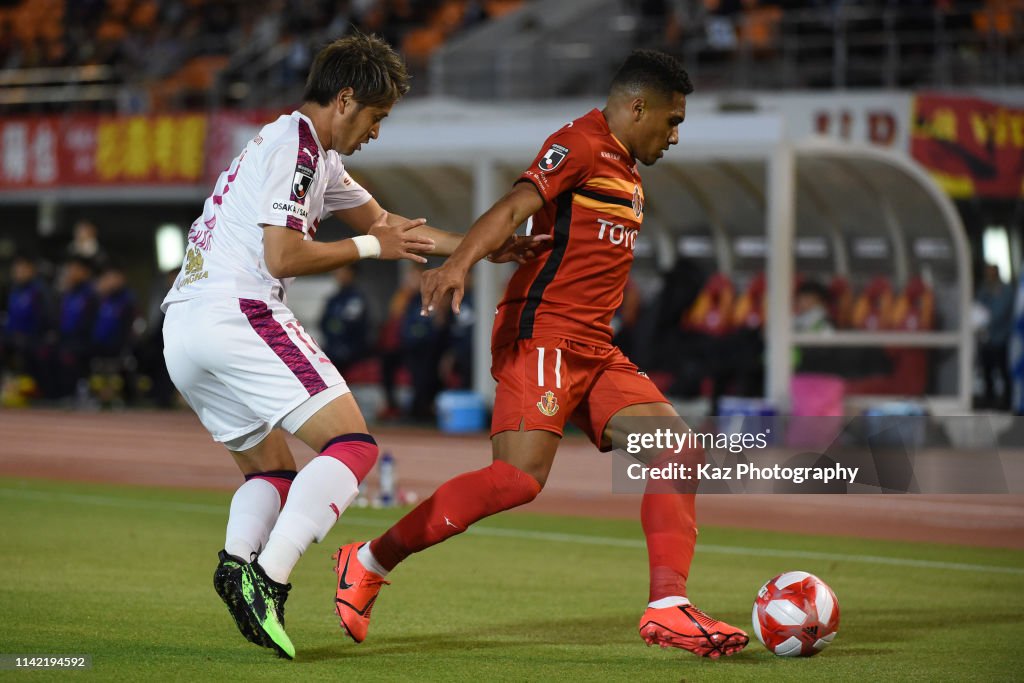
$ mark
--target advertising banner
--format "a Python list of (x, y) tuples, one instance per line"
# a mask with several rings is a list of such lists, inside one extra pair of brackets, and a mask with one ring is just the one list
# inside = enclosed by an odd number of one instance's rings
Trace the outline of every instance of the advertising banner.
[(38, 117), (0, 120), (0, 189), (41, 189), (53, 187), (194, 184), (204, 180), (208, 121), (206, 114), (177, 114), (167, 115), (119, 117), (113, 116)]
[(915, 98), (911, 147), (912, 156), (925, 167), (949, 195), (958, 199), (975, 197), (1009, 199), (1024, 197), (1024, 110), (970, 97), (930, 94), (922, 94)]

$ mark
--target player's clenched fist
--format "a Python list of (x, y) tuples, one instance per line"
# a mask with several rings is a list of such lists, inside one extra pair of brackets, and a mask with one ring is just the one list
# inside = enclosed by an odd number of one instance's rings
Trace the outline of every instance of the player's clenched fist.
[(426, 223), (426, 219), (422, 218), (392, 223), (389, 219), (389, 213), (385, 211), (380, 216), (370, 227), (368, 234), (377, 238), (380, 244), (380, 251), (379, 258), (388, 260), (407, 259), (420, 263), (426, 263), (426, 259), (418, 254), (433, 252), (436, 243), (431, 238), (411, 234), (412, 230)]

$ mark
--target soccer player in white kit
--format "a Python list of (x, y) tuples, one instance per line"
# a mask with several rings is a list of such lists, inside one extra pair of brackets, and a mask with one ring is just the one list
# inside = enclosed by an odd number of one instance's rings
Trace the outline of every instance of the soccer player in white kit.
[[(385, 211), (346, 171), (342, 159), (379, 135), (381, 121), (408, 88), (408, 75), (398, 55), (380, 38), (356, 34), (333, 42), (316, 55), (300, 109), (263, 127), (219, 177), (199, 219), (192, 225), (182, 269), (163, 303), (165, 356), (171, 379), (212, 436), (230, 450), (247, 481), (233, 494), (223, 551), (214, 578), (214, 586), (246, 638), (292, 659), (295, 649), (285, 631), (283, 606), (289, 589), (288, 578), (300, 556), (313, 543), (323, 539), (358, 492), (359, 483), (376, 462), (378, 448), (342, 376), (287, 308), (286, 291), (294, 276), (326, 272), (363, 258), (426, 260), (420, 254), (449, 255), (462, 238)], [(321, 217), (333, 214), (362, 235), (330, 243), (313, 242)], [(289, 431), (320, 454), (299, 472), (281, 430)], [(492, 256), (494, 261), (523, 260), (539, 240), (513, 240)]]

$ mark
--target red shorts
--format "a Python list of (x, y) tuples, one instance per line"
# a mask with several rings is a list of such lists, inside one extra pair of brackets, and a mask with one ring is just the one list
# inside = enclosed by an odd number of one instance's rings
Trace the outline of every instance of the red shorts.
[(522, 339), (492, 350), (492, 373), (497, 385), (490, 436), (506, 431), (544, 430), (561, 435), (568, 420), (579, 426), (599, 449), (610, 450), (610, 445), (602, 443), (602, 436), (608, 422), (615, 413), (628, 406), (646, 403), (669, 403), (654, 383), (615, 346), (595, 346), (565, 339)]

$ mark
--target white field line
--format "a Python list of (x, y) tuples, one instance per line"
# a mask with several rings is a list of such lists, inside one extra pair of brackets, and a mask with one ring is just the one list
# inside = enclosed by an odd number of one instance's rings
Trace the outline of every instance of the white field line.
[[(697, 552), (744, 556), (771, 557), (897, 566), (948, 571), (957, 571), (1024, 576), (1024, 568), (936, 561), (872, 555), (861, 555), (782, 549), (700, 544)], [(0, 488), (0, 498), (45, 502), (59, 502), (110, 507), (226, 515), (229, 506), (136, 499), (123, 499), (106, 496), (45, 492), (6, 488)], [(474, 526), (467, 533), (480, 536), (514, 538), (549, 542), (643, 549), (645, 545), (644, 540), (566, 533)], [(385, 526), (382, 521), (345, 514), (341, 521), (341, 525), (375, 527)]]

